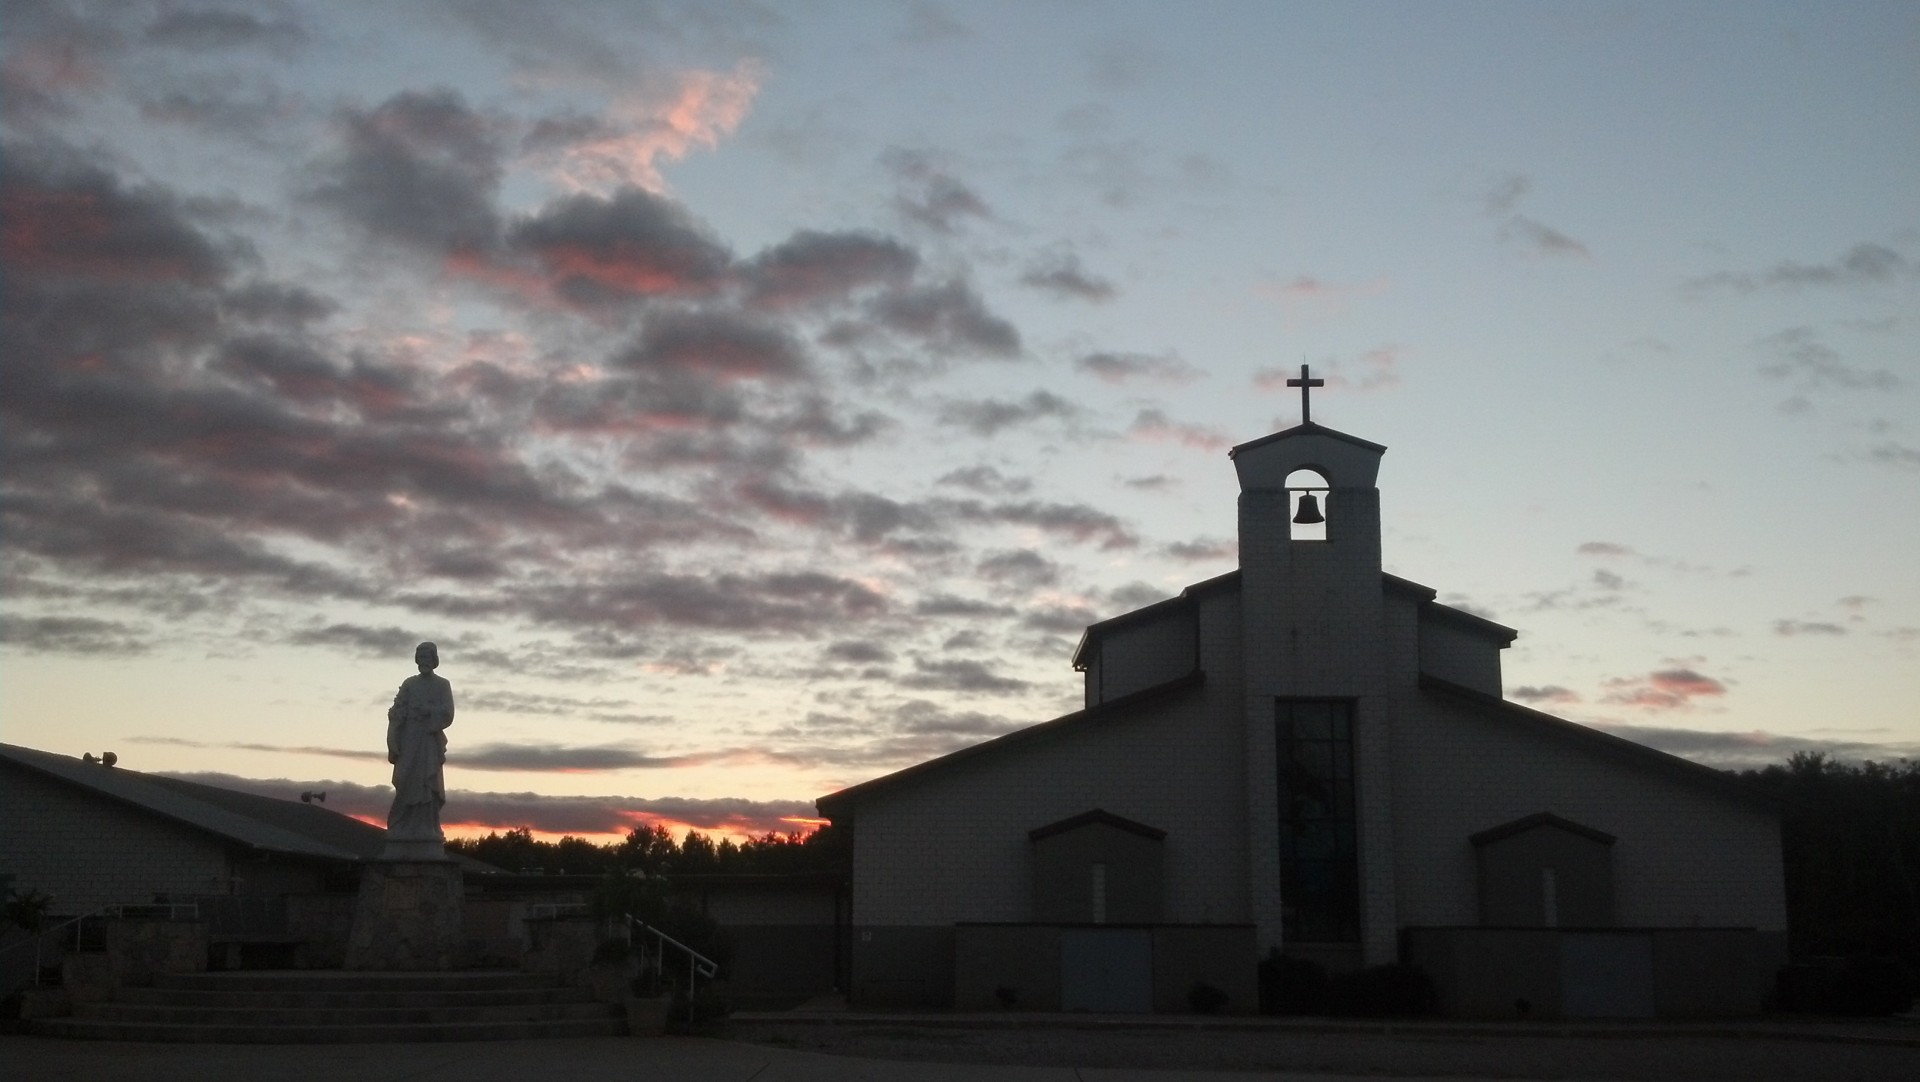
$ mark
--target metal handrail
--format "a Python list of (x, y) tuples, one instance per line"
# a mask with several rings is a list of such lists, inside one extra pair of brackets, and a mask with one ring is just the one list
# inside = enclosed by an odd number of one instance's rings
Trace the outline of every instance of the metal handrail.
[(658, 955), (663, 956), (665, 946), (670, 945), (685, 953), (688, 957), (688, 983), (687, 987), (688, 1025), (694, 1023), (696, 977), (704, 977), (712, 981), (718, 974), (718, 963), (670, 936), (663, 931), (648, 924), (629, 912), (625, 916), (630, 925), (654, 936), (659, 943)]
[[(32, 935), (31, 944), (35, 949), (34, 956), (34, 978), (33, 982), (36, 987), (42, 983), (42, 944), (47, 935), (90, 918), (104, 915), (112, 907), (103, 906), (85, 913), (65, 920), (53, 925), (30, 930)], [(24, 941), (0, 948), (0, 955), (27, 946), (28, 942)]]

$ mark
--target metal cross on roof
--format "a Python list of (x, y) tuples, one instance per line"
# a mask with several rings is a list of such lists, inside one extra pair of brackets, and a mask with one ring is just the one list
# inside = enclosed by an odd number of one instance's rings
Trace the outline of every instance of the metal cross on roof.
[(1288, 379), (1286, 385), (1290, 387), (1300, 387), (1302, 398), (1302, 424), (1310, 423), (1310, 412), (1309, 393), (1311, 388), (1324, 386), (1325, 379), (1311, 379), (1308, 375), (1308, 365), (1303, 363), (1300, 370), (1301, 374), (1298, 379)]

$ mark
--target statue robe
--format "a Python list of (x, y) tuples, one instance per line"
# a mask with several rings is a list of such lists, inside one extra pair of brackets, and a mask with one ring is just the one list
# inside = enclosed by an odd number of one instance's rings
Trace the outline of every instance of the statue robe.
[(388, 713), (387, 741), (395, 793), (388, 819), (388, 839), (394, 841), (443, 841), (439, 812), (445, 801), (443, 768), (446, 744), (445, 729), (453, 722), (454, 700), (450, 682), (431, 673), (421, 673), (403, 682)]

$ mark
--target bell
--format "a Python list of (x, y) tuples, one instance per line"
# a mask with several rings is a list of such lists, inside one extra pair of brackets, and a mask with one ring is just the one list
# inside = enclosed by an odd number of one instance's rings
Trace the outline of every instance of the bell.
[(1326, 521), (1319, 508), (1317, 499), (1313, 493), (1309, 492), (1301, 495), (1295, 515), (1291, 522), (1298, 524), (1318, 524)]

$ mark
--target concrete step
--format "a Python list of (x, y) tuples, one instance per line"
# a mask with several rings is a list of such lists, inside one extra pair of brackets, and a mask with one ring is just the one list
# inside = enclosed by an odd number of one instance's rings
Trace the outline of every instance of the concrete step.
[(530, 1021), (339, 1025), (174, 1024), (107, 1021), (75, 1018), (34, 1020), (31, 1031), (42, 1036), (102, 1040), (186, 1043), (307, 1044), (472, 1041), (612, 1036), (626, 1033), (625, 1018), (609, 1016), (590, 1019), (555, 1019)]
[(438, 1006), (454, 1007), (523, 1004), (551, 1004), (591, 1002), (591, 993), (585, 989), (550, 986), (502, 989), (385, 991), (345, 990), (304, 991), (296, 990), (212, 990), (169, 988), (123, 988), (116, 993), (114, 1002), (133, 1005), (167, 1005), (216, 1008), (249, 1006), (291, 1008)]
[(328, 971), (250, 971), (174, 974), (157, 978), (153, 987), (121, 989), (114, 1001), (80, 1006), (72, 1018), (34, 1020), (30, 1031), (47, 1036), (108, 1040), (231, 1043), (321, 1043), (491, 1040), (614, 1035), (626, 1032), (623, 1008), (594, 1001), (584, 989), (559, 987), (551, 978), (511, 971), (392, 973)]
[(313, 1008), (239, 1007), (211, 1007), (164, 1005), (136, 1005), (117, 1002), (82, 1005), (75, 1009), (74, 1018), (108, 1022), (209, 1025), (314, 1026), (536, 1021), (612, 1017), (616, 1012), (607, 1005), (589, 1001), (572, 1003), (510, 1004), (479, 1006), (364, 1006)]
[(254, 971), (214, 971), (155, 975), (154, 988), (211, 991), (352, 991), (467, 991), (555, 987), (552, 978), (510, 970), (387, 972), (329, 970), (262, 970)]

